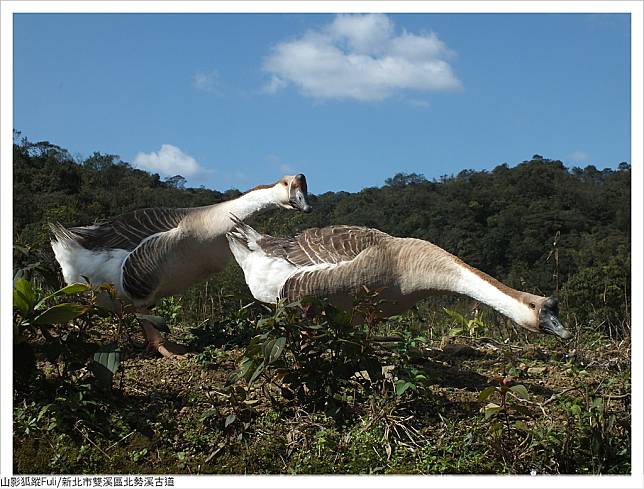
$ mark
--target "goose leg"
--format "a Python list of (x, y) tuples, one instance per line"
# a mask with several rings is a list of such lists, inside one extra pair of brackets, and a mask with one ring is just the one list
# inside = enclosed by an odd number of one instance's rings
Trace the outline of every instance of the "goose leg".
[(183, 355), (187, 352), (187, 348), (184, 346), (166, 339), (161, 334), (152, 323), (143, 319), (139, 319), (139, 323), (140, 323), (148, 342), (149, 348), (157, 351), (165, 357), (170, 357)]

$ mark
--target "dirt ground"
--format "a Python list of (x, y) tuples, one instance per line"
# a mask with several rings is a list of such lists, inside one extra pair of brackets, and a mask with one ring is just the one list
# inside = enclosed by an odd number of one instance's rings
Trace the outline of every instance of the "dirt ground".
[[(414, 365), (426, 379), (422, 387), (398, 397), (375, 391), (354, 405), (350, 416), (340, 420), (255, 391), (242, 403), (232, 403), (226, 383), (242, 353), (237, 349), (220, 350), (204, 359), (203, 353), (189, 353), (182, 358), (163, 359), (141, 349), (123, 363), (112, 393), (71, 406), (50, 399), (52, 395), (17, 390), (15, 400), (17, 419), (14, 423), (15, 472), (20, 473), (338, 473), (600, 473), (624, 473), (630, 471), (630, 344), (600, 339), (584, 348), (572, 348), (549, 338), (532, 346), (504, 344), (491, 338), (445, 337), (415, 351)], [(503, 378), (508, 386), (523, 384), (528, 396), (508, 396), (508, 414), (485, 415), (485, 405), (502, 403), (498, 391), (485, 400), (479, 397), (486, 388), (504, 385)], [(52, 405), (27, 434), (24, 429), (31, 415), (37, 417), (47, 399)]]

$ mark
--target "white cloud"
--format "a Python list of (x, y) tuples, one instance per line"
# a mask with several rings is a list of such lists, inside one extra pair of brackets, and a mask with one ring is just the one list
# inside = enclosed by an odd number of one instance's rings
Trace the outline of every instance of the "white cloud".
[(398, 35), (392, 21), (385, 14), (368, 14), (364, 15), (337, 15), (333, 22), (316, 31), (310, 31), (297, 39), (278, 43), (264, 60), (263, 69), (272, 76), (264, 88), (266, 92), (275, 93), (290, 83), (296, 86), (303, 94), (316, 98), (354, 99), (364, 101), (385, 99), (401, 90), (449, 90), (461, 87), (461, 83), (454, 73), (448, 61), (454, 55), (435, 33), (425, 34), (415, 34), (404, 31)]
[(136, 167), (146, 170), (159, 173), (165, 176), (181, 175), (185, 177), (190, 177), (207, 171), (200, 166), (194, 158), (185, 153), (178, 147), (168, 144), (163, 144), (158, 152), (145, 153), (139, 152), (135, 157), (133, 162)]
[(370, 14), (366, 15), (338, 15), (334, 20), (327, 28), (328, 33), (337, 41), (346, 40), (349, 49), (355, 53), (372, 55), (382, 54), (383, 47), (386, 46), (394, 31), (394, 26), (390, 19), (385, 15), (381, 14)]
[(287, 82), (284, 81), (277, 76), (273, 75), (270, 80), (270, 81), (266, 83), (263, 87), (263, 91), (270, 94), (273, 94), (287, 86)]
[(588, 154), (586, 152), (579, 150), (575, 150), (570, 156), (570, 160), (575, 163), (580, 163), (589, 162), (590, 158)]
[(222, 91), (220, 78), (218, 73), (216, 70), (212, 70), (208, 72), (197, 72), (193, 75), (192, 80), (193, 87), (198, 90), (203, 91), (209, 93), (220, 95)]
[(292, 166), (289, 164), (283, 162), (280, 157), (274, 154), (269, 154), (268, 157), (269, 161), (278, 169), (282, 172), (286, 174), (294, 171)]
[(416, 107), (426, 109), (430, 108), (431, 106), (430, 102), (426, 100), (422, 99), (415, 99), (413, 98), (408, 100), (408, 103)]

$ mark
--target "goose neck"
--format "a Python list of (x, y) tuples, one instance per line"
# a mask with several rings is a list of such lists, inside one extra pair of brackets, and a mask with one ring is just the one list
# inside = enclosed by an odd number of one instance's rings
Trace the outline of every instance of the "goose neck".
[(511, 288), (483, 272), (468, 265), (457, 257), (439, 247), (427, 242), (413, 244), (413, 250), (409, 250), (406, 262), (412, 285), (416, 290), (431, 291), (441, 290), (466, 295), (491, 307), (510, 318), (519, 324), (528, 324), (534, 320), (534, 313), (523, 299), (526, 293)]
[(520, 325), (528, 324), (533, 322), (535, 313), (522, 299), (524, 293), (507, 286), (488, 275), (463, 263), (458, 268), (457, 290), (455, 292), (466, 295), (472, 298), (490, 306), (499, 312), (510, 318)]
[(242, 220), (262, 210), (279, 206), (275, 194), (274, 190), (271, 186), (270, 188), (265, 188), (253, 190), (233, 200), (224, 203), (225, 211), (228, 214), (233, 214)]

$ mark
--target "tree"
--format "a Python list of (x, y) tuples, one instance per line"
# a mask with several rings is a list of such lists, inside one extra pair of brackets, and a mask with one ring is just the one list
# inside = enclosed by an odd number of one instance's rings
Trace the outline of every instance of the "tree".
[(428, 182), (424, 175), (420, 174), (412, 173), (397, 173), (394, 177), (385, 179), (385, 184), (393, 187), (403, 187), (409, 185), (413, 185)]
[(172, 177), (168, 177), (164, 182), (172, 188), (179, 189), (184, 189), (187, 181), (183, 176), (179, 175), (176, 175)]

